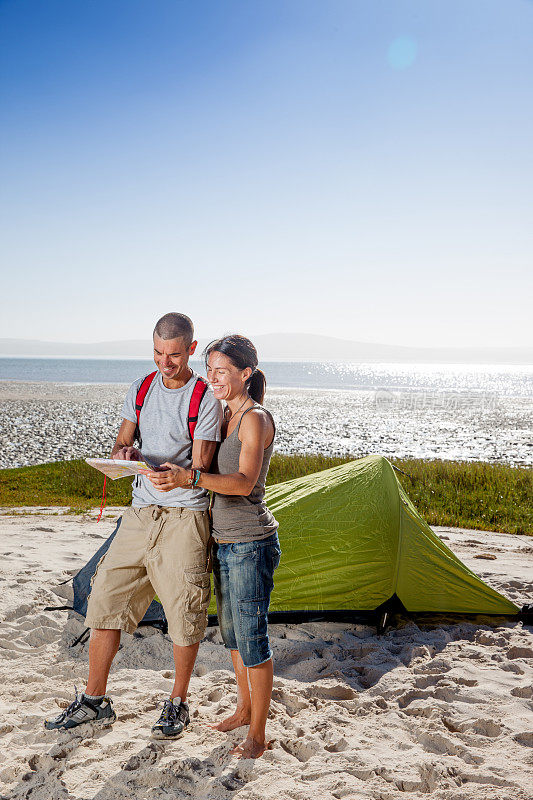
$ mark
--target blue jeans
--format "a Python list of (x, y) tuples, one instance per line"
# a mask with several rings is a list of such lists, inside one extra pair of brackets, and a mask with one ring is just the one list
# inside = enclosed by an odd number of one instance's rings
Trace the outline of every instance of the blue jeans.
[(273, 583), (273, 574), (279, 563), (281, 552), (277, 532), (271, 536), (259, 541), (234, 543), (215, 543), (213, 547), (213, 572), (219, 624), (222, 637), (226, 648), (239, 651), (245, 667), (254, 667), (269, 660), (272, 656), (267, 632), (267, 615)]

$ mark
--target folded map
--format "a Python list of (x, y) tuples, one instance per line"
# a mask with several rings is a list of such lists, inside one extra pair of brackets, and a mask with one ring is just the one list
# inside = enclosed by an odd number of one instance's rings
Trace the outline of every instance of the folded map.
[(131, 461), (119, 459), (87, 458), (84, 460), (91, 466), (100, 471), (113, 480), (139, 474), (140, 470), (153, 469), (155, 468), (144, 461)]

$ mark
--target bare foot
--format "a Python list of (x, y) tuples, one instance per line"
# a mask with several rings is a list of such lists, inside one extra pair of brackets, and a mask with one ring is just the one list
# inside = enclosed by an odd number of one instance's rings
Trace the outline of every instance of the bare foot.
[(266, 750), (271, 748), (272, 742), (264, 740), (260, 741), (253, 738), (247, 737), (243, 742), (231, 750), (231, 754), (235, 754), (242, 758), (252, 758), (254, 759), (260, 757)]
[(228, 732), (242, 726), (249, 725), (251, 718), (250, 710), (245, 710), (237, 709), (233, 714), (219, 723), (210, 725), (209, 727), (222, 732)]

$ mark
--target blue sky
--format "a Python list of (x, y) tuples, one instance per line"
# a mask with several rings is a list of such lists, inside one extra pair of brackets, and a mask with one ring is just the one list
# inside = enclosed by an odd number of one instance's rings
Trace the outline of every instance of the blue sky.
[(149, 337), (155, 319), (170, 309), (190, 314), (201, 337), (234, 330), (251, 335), (279, 331), (310, 332), (357, 340), (416, 345), (531, 345), (533, 133), (533, 3), (522, 0), (319, 0), (144, 0), (76, 2), (72, 0), (3, 0), (0, 5), (2, 245), (4, 266), (0, 336), (75, 341)]

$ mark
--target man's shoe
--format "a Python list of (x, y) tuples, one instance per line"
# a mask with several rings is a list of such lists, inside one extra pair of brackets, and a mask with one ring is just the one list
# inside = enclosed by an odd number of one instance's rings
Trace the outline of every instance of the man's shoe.
[(163, 710), (158, 720), (152, 727), (152, 736), (157, 739), (171, 739), (179, 737), (190, 722), (189, 707), (187, 703), (181, 702), (181, 698), (177, 697), (176, 698), (165, 700), (163, 706)]
[(55, 719), (45, 720), (44, 727), (48, 730), (67, 730), (88, 722), (94, 722), (104, 724), (110, 724), (116, 720), (116, 714), (112, 707), (112, 702), (106, 695), (97, 703), (86, 698), (82, 692), (79, 696), (75, 687), (75, 700), (60, 714)]

